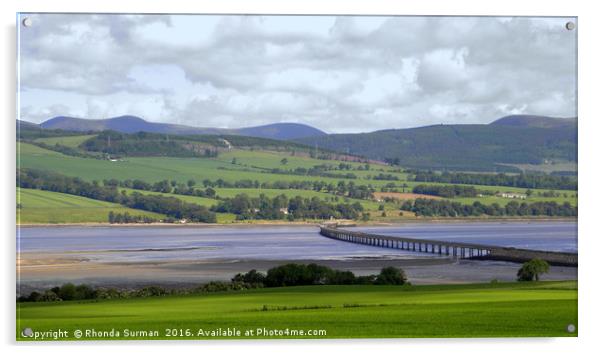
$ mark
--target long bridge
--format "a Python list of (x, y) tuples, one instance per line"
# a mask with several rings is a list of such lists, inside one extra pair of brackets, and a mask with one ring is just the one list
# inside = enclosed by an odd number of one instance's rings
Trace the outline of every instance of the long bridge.
[(551, 264), (576, 267), (578, 263), (578, 253), (543, 251), (469, 243), (422, 239), (394, 236), (389, 236), (353, 231), (326, 226), (320, 226), (320, 234), (326, 237), (343, 241), (366, 245), (439, 255), (443, 255), (461, 259), (476, 259), (499, 260), (518, 262), (524, 262), (536, 258), (544, 260)]

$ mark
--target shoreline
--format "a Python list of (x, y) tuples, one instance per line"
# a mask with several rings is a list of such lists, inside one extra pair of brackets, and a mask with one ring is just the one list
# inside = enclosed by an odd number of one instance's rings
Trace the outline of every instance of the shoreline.
[[(496, 281), (515, 281), (517, 272), (521, 265), (515, 263), (499, 261), (457, 260), (449, 258), (397, 258), (389, 259), (362, 257), (346, 259), (303, 259), (289, 260), (267, 259), (226, 259), (124, 262), (97, 263), (83, 257), (65, 257), (65, 255), (43, 255), (38, 253), (26, 255), (17, 269), (20, 279), (18, 289), (25, 290), (60, 285), (68, 282), (100, 286), (141, 287), (147, 285), (164, 285), (201, 284), (213, 281), (229, 281), (235, 274), (247, 272), (253, 268), (264, 273), (270, 268), (288, 263), (317, 264), (340, 270), (351, 271), (356, 275), (378, 274), (383, 267), (392, 266), (403, 269), (412, 284), (458, 284)], [(577, 268), (557, 266), (551, 266), (549, 273), (543, 275), (542, 280), (577, 280)]]
[[(322, 222), (307, 221), (291, 222), (257, 222), (247, 223), (243, 222), (237, 223), (187, 223), (183, 224), (175, 223), (147, 223), (149, 224), (137, 223), (111, 224), (107, 222), (105, 223), (63, 223), (59, 224), (47, 223), (23, 224), (16, 223), (16, 228), (55, 227), (155, 227), (239, 227), (243, 228), (252, 227), (275, 227), (279, 226), (284, 227), (300, 227), (313, 226), (317, 227), (326, 222), (337, 222), (335, 221), (325, 220)], [(457, 223), (502, 222), (510, 222), (578, 222), (578, 218), (568, 217), (564, 217), (552, 218), (548, 217), (536, 218), (527, 218), (522, 217), (518, 218), (460, 218), (430, 218), (412, 219), (387, 222), (383, 221), (365, 222), (366, 223), (348, 220), (342, 220), (338, 222), (351, 222), (356, 225), (352, 227), (390, 226), (394, 226), (408, 224), (451, 223), (449, 224)]]

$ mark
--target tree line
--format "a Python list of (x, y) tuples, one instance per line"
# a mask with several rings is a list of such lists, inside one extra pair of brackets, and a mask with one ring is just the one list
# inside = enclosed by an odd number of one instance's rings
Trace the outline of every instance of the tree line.
[(287, 169), (273, 168), (262, 172), (273, 174), (299, 175), (306, 176), (315, 176), (333, 178), (357, 179), (357, 175), (351, 172), (345, 173), (341, 173), (329, 172), (329, 169), (321, 167), (323, 165), (317, 165), (310, 168), (298, 167), (294, 169)]
[(82, 143), (81, 147), (88, 151), (98, 152), (105, 154), (120, 156), (164, 156), (187, 157), (217, 157), (217, 147), (199, 142), (194, 142), (183, 140), (179, 137), (175, 138), (168, 135), (162, 135), (143, 132), (139, 132), (134, 134), (128, 134), (111, 131), (103, 131), (96, 136), (89, 139)]
[(490, 216), (550, 216), (573, 217), (577, 216), (577, 207), (572, 206), (567, 202), (560, 204), (553, 202), (549, 202), (519, 203), (515, 201), (511, 201), (505, 206), (500, 206), (497, 202), (487, 206), (477, 201), (471, 205), (467, 205), (447, 200), (438, 200), (419, 198), (418, 199), (405, 201), (401, 206), (401, 210), (414, 212), (418, 216), (425, 216), (462, 217), (487, 215)]
[(433, 182), (457, 184), (463, 184), (486, 185), (524, 188), (541, 189), (550, 189), (577, 190), (577, 181), (575, 177), (540, 174), (527, 174), (523, 173), (515, 175), (511, 175), (502, 173), (496, 174), (486, 174), (453, 172), (446, 172), (440, 173), (432, 171), (411, 170), (407, 170), (408, 173), (414, 174), (414, 181), (419, 182)]
[(275, 220), (286, 219), (291, 221), (298, 219), (328, 219), (332, 218), (357, 219), (363, 210), (363, 206), (358, 202), (352, 204), (346, 203), (341, 203), (335, 204), (324, 201), (317, 197), (309, 198), (305, 198), (298, 196), (289, 199), (288, 197), (282, 194), (273, 198), (268, 197), (263, 194), (256, 198), (249, 197), (248, 194), (238, 194), (233, 198), (222, 199), (217, 205), (210, 207), (213, 212), (232, 213), (237, 215), (237, 219), (242, 220), (260, 219)]
[(381, 180), (398, 181), (399, 179), (399, 177), (392, 174), (388, 174), (380, 173), (379, 174), (372, 177), (372, 179), (377, 180)]
[(407, 283), (407, 278), (403, 270), (395, 267), (383, 267), (378, 275), (356, 276), (353, 272), (337, 270), (324, 266), (313, 263), (309, 264), (304, 264), (290, 263), (269, 269), (266, 274), (259, 272), (254, 269), (246, 273), (240, 273), (232, 278), (232, 282), (242, 282), (260, 285), (262, 287), (279, 287), (313, 285), (346, 285), (357, 284), (390, 285), (402, 285)]
[(114, 224), (140, 223), (151, 223), (158, 222), (157, 218), (153, 218), (146, 215), (132, 215), (128, 212), (122, 213), (117, 213), (110, 211), (108, 215), (108, 219), (109, 223)]
[(290, 263), (268, 269), (266, 274), (253, 269), (248, 272), (235, 275), (230, 282), (214, 281), (191, 288), (168, 289), (160, 286), (148, 286), (136, 290), (94, 287), (84, 284), (76, 285), (68, 283), (41, 291), (33, 291), (27, 295), (23, 294), (17, 298), (17, 302), (48, 302), (103, 299), (134, 298), (152, 297), (174, 295), (183, 295), (230, 291), (239, 291), (256, 288), (271, 287), (281, 287), (311, 285), (345, 285), (352, 284), (375, 285), (409, 285), (404, 270), (393, 267), (386, 267), (381, 269), (380, 273), (376, 275), (358, 276), (349, 271), (342, 271), (312, 263), (307, 265), (303, 264)]
[(190, 195), (209, 198), (221, 199), (217, 194), (214, 188), (239, 188), (272, 189), (282, 189), (311, 190), (319, 192), (325, 192), (345, 197), (357, 199), (372, 199), (375, 189), (370, 185), (357, 185), (352, 181), (346, 182), (340, 180), (337, 184), (320, 181), (287, 181), (261, 182), (247, 179), (231, 182), (220, 179), (213, 181), (206, 179), (201, 182), (205, 190), (196, 188), (196, 181), (191, 179), (184, 183), (178, 182), (174, 180), (164, 180), (152, 183), (137, 179), (133, 180), (129, 179), (122, 181), (115, 179), (105, 179), (102, 183), (106, 186), (112, 186), (164, 193), (169, 193), (185, 195)]
[(115, 179), (105, 179), (102, 183), (106, 186), (120, 187), (133, 189), (163, 193), (170, 193), (182, 195), (188, 195), (209, 198), (216, 198), (216, 192), (213, 188), (209, 187), (202, 189), (195, 188), (197, 182), (191, 179), (184, 183), (178, 182), (174, 180), (162, 180), (154, 183), (150, 183), (139, 179), (130, 180), (130, 179), (122, 181)]
[(478, 193), (477, 189), (473, 186), (451, 185), (428, 185), (422, 184), (414, 187), (412, 191), (417, 194), (423, 194), (428, 195), (439, 196), (444, 198), (465, 197), (476, 197)]
[(65, 155), (83, 158), (104, 159), (106, 158), (102, 155), (98, 154), (94, 154), (88, 153), (82, 150), (63, 145), (57, 143), (53, 145), (51, 144), (47, 144), (43, 142), (35, 141), (27, 141), (28, 143), (39, 147), (45, 149), (58, 152)]

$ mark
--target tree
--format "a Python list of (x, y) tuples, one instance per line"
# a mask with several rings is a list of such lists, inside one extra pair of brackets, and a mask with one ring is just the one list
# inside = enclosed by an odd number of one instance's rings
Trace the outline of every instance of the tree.
[(195, 181), (191, 179), (187, 181), (187, 186), (190, 188), (194, 187), (196, 185), (196, 181)]
[(253, 269), (248, 272), (243, 274), (244, 273), (239, 273), (235, 275), (232, 279), (232, 282), (240, 282), (252, 284), (259, 284), (263, 285), (265, 281), (266, 275), (254, 269)]
[(403, 285), (407, 280), (405, 273), (402, 269), (394, 267), (386, 267), (381, 270), (380, 274), (376, 278), (375, 284), (382, 285)]
[(287, 158), (283, 158), (280, 162), (282, 165), (286, 165), (288, 163), (288, 159)]
[(65, 283), (67, 284), (64, 284), (59, 288), (57, 293), (58, 297), (62, 299), (63, 300), (72, 300), (76, 298), (76, 288), (74, 284), (70, 283)]
[(517, 273), (517, 281), (539, 281), (539, 277), (540, 275), (549, 271), (549, 263), (539, 258), (536, 258), (524, 263)]

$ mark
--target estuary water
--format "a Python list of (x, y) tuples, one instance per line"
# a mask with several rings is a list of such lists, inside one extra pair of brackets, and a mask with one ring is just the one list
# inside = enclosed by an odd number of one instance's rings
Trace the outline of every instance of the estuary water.
[[(247, 227), (242, 226), (196, 227), (191, 226), (129, 227), (23, 227), (18, 232), (18, 248), (21, 253), (79, 255), (96, 262), (136, 262), (193, 260), (198, 261), (227, 260), (237, 261), (252, 260), (342, 260), (365, 259), (399, 259), (429, 257), (433, 255), (354, 244), (330, 239), (319, 235), (317, 226), (253, 226)], [(572, 222), (468, 222), (464, 223), (413, 223), (391, 227), (359, 227), (355, 230), (387, 235), (395, 235), (418, 238), (455, 241), (554, 251), (577, 252), (577, 224)]]

